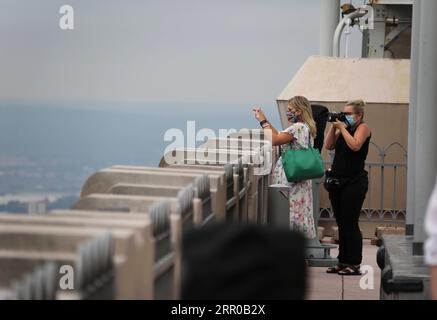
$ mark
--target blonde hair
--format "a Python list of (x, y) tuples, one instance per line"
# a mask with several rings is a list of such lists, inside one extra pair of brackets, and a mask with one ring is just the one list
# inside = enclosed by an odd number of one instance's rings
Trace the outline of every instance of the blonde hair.
[(288, 101), (288, 105), (293, 107), (301, 112), (301, 117), (302, 121), (306, 123), (309, 127), (311, 136), (315, 138), (317, 134), (316, 124), (313, 118), (312, 113), (311, 107), (309, 102), (308, 99), (302, 96), (295, 96)]
[(364, 119), (365, 107), (365, 103), (362, 99), (358, 99), (358, 100), (347, 101), (346, 106), (352, 106), (353, 108), (354, 113), (363, 115), (361, 119)]

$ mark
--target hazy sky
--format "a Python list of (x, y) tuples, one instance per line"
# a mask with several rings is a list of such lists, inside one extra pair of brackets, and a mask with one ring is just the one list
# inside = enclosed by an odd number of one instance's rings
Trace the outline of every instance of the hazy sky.
[[(274, 100), (308, 56), (319, 53), (319, 14), (320, 0), (156, 0), (152, 1), (128, 0), (0, 0), (0, 100), (49, 101), (157, 102), (212, 103), (234, 104), (239, 103), (266, 103)], [(59, 7), (69, 3), (74, 9), (74, 30), (61, 30), (59, 26)], [(358, 54), (360, 50), (354, 50), (351, 55)], [(354, 41), (358, 43), (359, 33)]]

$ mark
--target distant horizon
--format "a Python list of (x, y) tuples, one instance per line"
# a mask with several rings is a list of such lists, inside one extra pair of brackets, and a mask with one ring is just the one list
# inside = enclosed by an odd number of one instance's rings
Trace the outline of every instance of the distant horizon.
[[(77, 193), (87, 177), (96, 171), (117, 164), (132, 165), (157, 166), (166, 149), (173, 142), (164, 140), (168, 129), (177, 129), (188, 135), (187, 122), (195, 120), (195, 133), (204, 128), (210, 128), (215, 134), (219, 134), (221, 129), (259, 128), (259, 124), (253, 117), (250, 108), (230, 109), (219, 110), (215, 108), (185, 108), (173, 103), (167, 109), (161, 105), (155, 108), (144, 108), (139, 111), (133, 111), (128, 108), (107, 108), (43, 106), (41, 104), (37, 107), (26, 104), (21, 106), (0, 106), (0, 194), (71, 192)], [(272, 122), (280, 124), (276, 110), (266, 108), (266, 112)], [(182, 144), (174, 147), (182, 147), (188, 141), (177, 141)], [(196, 138), (196, 143), (200, 143), (202, 138)]]
[(158, 102), (116, 102), (94, 101), (57, 101), (53, 100), (49, 101), (36, 101), (16, 100), (14, 101), (0, 100), (0, 109), (13, 108), (38, 108), (42, 107), (47, 108), (56, 108), (68, 110), (74, 109), (87, 111), (104, 111), (144, 113), (149, 113), (157, 115), (162, 115), (176, 113), (189, 113), (194, 111), (203, 115), (222, 111), (230, 114), (228, 115), (246, 113), (248, 118), (252, 118), (252, 108), (256, 106), (262, 107), (268, 117), (279, 123), (279, 115), (276, 100), (269, 103), (245, 103), (226, 104), (211, 102), (200, 103), (202, 102), (191, 103), (170, 101), (166, 102), (162, 101)]

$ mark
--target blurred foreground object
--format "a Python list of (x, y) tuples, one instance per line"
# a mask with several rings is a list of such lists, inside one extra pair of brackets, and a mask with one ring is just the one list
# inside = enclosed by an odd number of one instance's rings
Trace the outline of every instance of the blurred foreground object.
[(252, 225), (220, 224), (202, 228), (187, 234), (183, 241), (183, 252), (182, 299), (261, 299), (265, 300), (276, 299), (305, 299), (306, 282), (305, 241), (303, 235), (288, 230)]
[(431, 285), (431, 289), (432, 299), (437, 300), (437, 178), (436, 180), (436, 184), (430, 198), (426, 214), (425, 223), (425, 227), (428, 237), (425, 244), (425, 258), (426, 262), (430, 267)]

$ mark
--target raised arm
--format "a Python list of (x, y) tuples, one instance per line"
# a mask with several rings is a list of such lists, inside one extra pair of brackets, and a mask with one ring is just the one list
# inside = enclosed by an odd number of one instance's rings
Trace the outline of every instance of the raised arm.
[(265, 132), (266, 130), (267, 135), (271, 135), (272, 146), (276, 146), (281, 145), (291, 142), (293, 138), (292, 134), (285, 132), (280, 132), (271, 125), (262, 111), (261, 108), (255, 108), (253, 109), (255, 118), (262, 123), (263, 123), (263, 128)]
[(270, 130), (271, 130), (272, 141), (272, 145), (275, 146), (286, 144), (292, 141), (293, 137), (291, 133), (285, 132), (278, 132), (269, 122), (269, 126), (268, 126), (264, 129), (265, 131)]
[(368, 126), (364, 123), (357, 127), (356, 131), (353, 136), (346, 130), (346, 125), (342, 122), (341, 125), (339, 125), (341, 133), (343, 136), (346, 143), (350, 149), (356, 152), (359, 151), (366, 140), (370, 135), (370, 130)]
[(340, 130), (336, 129), (332, 124), (325, 138), (324, 145), (324, 147), (328, 150), (332, 150), (334, 149), (338, 138), (340, 134)]

